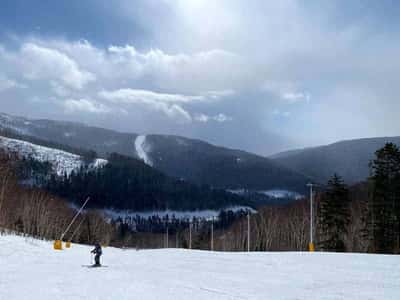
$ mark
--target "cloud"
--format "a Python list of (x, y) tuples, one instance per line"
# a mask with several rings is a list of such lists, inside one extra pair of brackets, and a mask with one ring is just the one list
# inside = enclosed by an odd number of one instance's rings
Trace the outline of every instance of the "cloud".
[[(28, 53), (41, 62), (43, 52), (48, 53), (51, 60), (57, 63), (64, 61), (63, 65), (74, 71), (68, 73), (81, 74), (82, 84), (78, 84), (71, 80), (66, 80), (75, 87), (84, 85), (85, 82), (97, 81), (101, 84), (114, 88), (121, 88), (121, 84), (142, 88), (150, 86), (154, 89), (171, 90), (176, 93), (199, 94), (209, 91), (217, 98), (234, 94), (231, 86), (240, 86), (246, 67), (242, 57), (234, 52), (216, 48), (186, 53), (182, 50), (174, 53), (169, 53), (159, 48), (152, 48), (139, 51), (134, 45), (111, 45), (107, 47), (96, 47), (86, 40), (70, 41), (59, 39), (45, 39), (37, 38), (28, 38), (22, 42)], [(16, 54), (20, 60), (21, 54)]]
[(69, 113), (82, 112), (94, 113), (98, 114), (102, 114), (111, 112), (111, 109), (103, 104), (97, 102), (89, 99), (66, 99), (62, 104), (65, 109), (65, 111)]
[(232, 119), (232, 117), (227, 116), (224, 114), (220, 113), (212, 118), (214, 119), (214, 120), (218, 122), (222, 122), (231, 121)]
[(235, 91), (231, 89), (226, 89), (228, 90), (210, 91), (206, 92), (205, 95), (213, 99), (218, 99), (220, 98), (233, 96), (237, 93)]
[(189, 113), (180, 106), (176, 104), (174, 104), (170, 106), (163, 104), (158, 104), (158, 106), (162, 111), (166, 113), (167, 116), (181, 123), (191, 122), (192, 118)]
[(142, 105), (156, 111), (160, 111), (170, 118), (180, 122), (191, 122), (194, 120), (200, 122), (207, 122), (211, 120), (218, 122), (225, 122), (233, 119), (221, 113), (214, 116), (208, 116), (204, 114), (196, 114), (193, 118), (190, 113), (182, 107), (183, 104), (198, 103), (206, 101), (212, 101), (235, 93), (232, 90), (207, 92), (202, 95), (188, 95), (161, 93), (147, 90), (127, 89), (120, 89), (118, 90), (109, 91), (103, 90), (98, 93), (98, 97), (100, 98), (116, 104), (135, 105)]
[[(190, 113), (182, 107), (182, 104), (187, 104), (195, 102), (201, 102), (219, 99), (219, 98), (234, 94), (234, 92), (230, 90), (206, 92), (202, 95), (188, 95), (161, 93), (147, 90), (127, 89), (121, 89), (117, 90), (109, 91), (104, 90), (98, 93), (99, 97), (113, 103), (120, 104), (126, 104), (130, 105), (139, 104), (144, 105), (154, 110), (161, 111), (170, 118), (186, 122), (191, 122), (193, 119)], [(203, 114), (199, 114), (194, 117), (194, 120), (201, 122), (206, 122), (210, 120), (214, 120), (218, 122), (224, 122), (232, 119), (223, 114), (219, 114), (215, 116), (210, 117)]]
[(33, 43), (24, 43), (21, 48), (19, 53), (15, 57), (17, 64), (21, 66), (21, 71), (25, 77), (31, 80), (56, 80), (71, 88), (80, 90), (87, 84), (96, 79), (95, 75), (80, 68), (76, 61), (73, 60), (65, 54), (55, 49), (40, 46)]
[(286, 81), (265, 81), (261, 86), (261, 90), (271, 93), (277, 96), (282, 100), (290, 104), (298, 103), (304, 101), (309, 102), (311, 98), (310, 93), (306, 92), (298, 91), (300, 90), (299, 83)]
[(220, 123), (233, 120), (233, 118), (225, 115), (226, 114), (220, 113), (214, 116), (210, 116), (205, 114), (196, 114), (194, 118), (195, 121), (205, 123), (209, 122), (210, 120), (215, 121)]
[(9, 79), (2, 75), (0, 75), (0, 92), (10, 89), (17, 88), (27, 88), (27, 86), (19, 83), (17, 81), (10, 79)]
[(277, 117), (283, 117), (287, 118), (291, 116), (291, 113), (288, 111), (280, 111), (279, 109), (275, 109), (272, 111), (272, 115), (276, 116)]
[(190, 96), (179, 94), (174, 94), (160, 93), (147, 90), (129, 89), (121, 89), (113, 91), (101, 91), (98, 96), (108, 100), (119, 103), (128, 103), (132, 104), (137, 103), (148, 103), (150, 104), (155, 102), (174, 103), (186, 103), (194, 101), (200, 101), (205, 100), (205, 96)]
[(204, 123), (208, 122), (210, 119), (211, 118), (207, 115), (203, 114), (196, 114), (194, 118), (195, 120), (196, 121)]
[(284, 94), (283, 92), (282, 98), (286, 100), (291, 104), (300, 102), (304, 101), (309, 102), (311, 97), (307, 92), (285, 92)]
[(182, 108), (178, 103), (187, 103), (193, 101), (200, 101), (205, 98), (202, 96), (189, 96), (177, 94), (169, 94), (153, 92), (153, 91), (129, 89), (119, 89), (121, 90), (109, 91), (102, 91), (97, 95), (101, 98), (113, 103), (120, 104), (125, 104), (132, 105), (136, 104), (143, 105), (150, 109), (163, 112), (166, 116), (179, 122), (191, 122), (192, 118), (189, 112)]

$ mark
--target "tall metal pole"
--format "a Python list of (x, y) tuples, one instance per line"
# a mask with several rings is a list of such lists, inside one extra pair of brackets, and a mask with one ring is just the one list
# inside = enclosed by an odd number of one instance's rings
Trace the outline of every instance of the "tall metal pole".
[(214, 249), (214, 234), (213, 229), (214, 221), (214, 217), (212, 217), (211, 228), (211, 251), (215, 250)]
[(166, 233), (166, 248), (169, 248), (169, 229), (167, 224)]
[(310, 236), (309, 251), (311, 252), (315, 251), (315, 248), (313, 240), (313, 227), (314, 219), (313, 200), (313, 187), (316, 185), (312, 183), (310, 183), (306, 185), (310, 187)]
[(76, 219), (82, 211), (83, 209), (90, 199), (90, 197), (88, 197), (84, 203), (80, 208), (73, 218), (72, 220), (65, 231), (62, 234), (60, 238), (61, 242), (62, 240), (72, 225), (75, 221)]
[(192, 221), (190, 221), (189, 226), (189, 249), (192, 249)]
[(250, 252), (250, 211), (248, 211), (247, 220), (247, 251)]

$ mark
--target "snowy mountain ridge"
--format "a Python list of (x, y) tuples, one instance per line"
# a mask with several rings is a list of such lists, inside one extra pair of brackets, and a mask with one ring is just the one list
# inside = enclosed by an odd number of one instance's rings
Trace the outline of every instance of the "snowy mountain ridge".
[[(244, 188), (254, 190), (268, 190), (279, 189), (293, 191), (300, 193), (306, 192), (306, 185), (309, 179), (301, 173), (293, 171), (267, 158), (240, 150), (227, 148), (196, 139), (173, 135), (157, 134), (138, 134), (131, 132), (119, 132), (114, 130), (86, 125), (81, 123), (42, 119), (33, 119), (0, 113), (0, 129), (11, 135), (6, 135), (12, 138), (26, 140), (36, 143), (28, 138), (34, 138), (57, 145), (61, 145), (86, 151), (95, 151), (99, 157), (106, 158), (110, 153), (114, 153), (142, 160), (148, 165), (169, 176), (176, 178), (180, 178), (198, 185), (206, 185), (222, 189), (233, 189)], [(71, 152), (68, 148), (61, 148)]]
[[(0, 148), (4, 149), (7, 152), (13, 152), (24, 158), (32, 158), (41, 162), (49, 162), (52, 166), (53, 170), (57, 175), (61, 176), (64, 174), (70, 175), (73, 170), (79, 170), (80, 166), (84, 166), (84, 162), (81, 156), (61, 150), (51, 148), (34, 144), (29, 142), (24, 141), (0, 136)], [(96, 159), (88, 166), (92, 168), (97, 168), (106, 164), (108, 160), (100, 159)]]

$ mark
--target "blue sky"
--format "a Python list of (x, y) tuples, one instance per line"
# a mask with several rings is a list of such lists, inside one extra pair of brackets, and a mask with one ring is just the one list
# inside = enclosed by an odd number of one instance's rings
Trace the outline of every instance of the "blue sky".
[(0, 111), (36, 118), (48, 118), (70, 120), (131, 132), (176, 134), (203, 139), (216, 144), (267, 154), (292, 148), (323, 144), (344, 139), (400, 134), (399, 112), (400, 106), (396, 90), (399, 83), (400, 23), (397, 18), (400, 13), (398, 1), (238, 1), (234, 0), (208, 1), (204, 0), (80, 1), (6, 1), (0, 1)]

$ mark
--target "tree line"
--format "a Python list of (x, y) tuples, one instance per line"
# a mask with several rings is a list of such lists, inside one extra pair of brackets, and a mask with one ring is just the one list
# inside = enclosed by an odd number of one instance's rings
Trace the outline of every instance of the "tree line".
[[(334, 174), (332, 177), (317, 195), (315, 201), (316, 216), (314, 220), (316, 227), (314, 234), (316, 242), (317, 250), (343, 252), (400, 253), (400, 150), (394, 143), (387, 143), (384, 147), (375, 152), (375, 157), (370, 163), (371, 174), (367, 182), (363, 182), (350, 187), (346, 185), (338, 174)], [(257, 214), (251, 217), (251, 250), (256, 251), (279, 250), (306, 250), (310, 239), (310, 204), (308, 199), (281, 206), (269, 206), (259, 210)], [(222, 250), (244, 251), (247, 246), (247, 220), (244, 218), (234, 224), (227, 230), (217, 232), (217, 247)]]
[(179, 179), (172, 178), (146, 165), (142, 161), (117, 154), (110, 154), (107, 165), (97, 168), (83, 167), (77, 172), (73, 171), (70, 175), (60, 176), (52, 174), (45, 187), (49, 191), (73, 202), (89, 196), (94, 200), (89, 204), (96, 208), (112, 208), (122, 210), (132, 210), (136, 211), (172, 209), (181, 210), (218, 209), (228, 206), (250, 204), (243, 197), (218, 189), (214, 189), (206, 185), (199, 186)]

